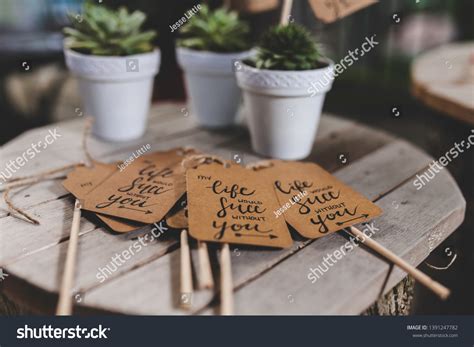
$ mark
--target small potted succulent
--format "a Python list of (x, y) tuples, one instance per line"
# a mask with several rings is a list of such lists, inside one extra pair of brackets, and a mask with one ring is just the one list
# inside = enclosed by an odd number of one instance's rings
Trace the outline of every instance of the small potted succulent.
[(333, 78), (333, 63), (322, 56), (318, 47), (307, 30), (296, 24), (272, 27), (263, 35), (254, 58), (244, 60), (241, 69), (236, 70), (238, 84), (243, 91), (244, 103), (252, 140), (253, 149), (259, 154), (280, 159), (293, 160), (301, 159), (307, 156), (311, 151), (318, 125), (326, 92), (331, 89)]
[(152, 93), (154, 76), (158, 73), (160, 60), (160, 51), (151, 43), (157, 34), (153, 31), (142, 31), (141, 27), (146, 18), (145, 14), (139, 11), (130, 12), (125, 8), (114, 10), (87, 1), (84, 5), (82, 14), (70, 15), (72, 26), (64, 29), (65, 38), (64, 45), (64, 52), (67, 66), (78, 79), (80, 92), (86, 113), (94, 116), (95, 120), (93, 130), (94, 134), (101, 138), (112, 141), (128, 141), (141, 137), (145, 131)]
[(200, 11), (189, 19), (187, 23), (180, 28), (180, 37), (177, 42), (177, 59), (184, 72), (187, 89), (192, 111), (202, 126), (214, 128), (231, 126), (235, 121), (236, 115), (241, 99), (241, 95), (235, 79), (234, 71), (239, 60), (251, 57), (251, 46), (248, 38), (249, 28), (247, 24), (239, 20), (237, 13), (221, 8), (212, 11), (205, 5), (200, 5)]

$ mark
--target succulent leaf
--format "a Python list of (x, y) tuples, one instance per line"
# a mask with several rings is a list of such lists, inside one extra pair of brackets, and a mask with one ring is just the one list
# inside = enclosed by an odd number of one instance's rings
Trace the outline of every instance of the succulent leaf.
[(247, 24), (239, 19), (237, 13), (223, 8), (220, 8), (213, 11), (206, 5), (201, 4), (199, 12), (191, 17), (180, 29), (180, 38), (177, 42), (179, 46), (191, 49), (197, 50), (217, 52), (238, 52), (248, 50), (251, 46), (248, 35), (249, 33), (249, 28)]
[(307, 70), (319, 68), (326, 65), (321, 61), (323, 57), (318, 47), (314, 41), (309, 31), (302, 27), (296, 24), (290, 24), (286, 26), (274, 26), (264, 33), (257, 48), (257, 55), (251, 60), (247, 60), (246, 63), (259, 69), (282, 70)]
[(156, 36), (156, 31), (141, 31), (141, 27), (146, 19), (146, 15), (140, 11), (135, 11), (131, 13), (124, 7), (114, 10), (109, 9), (101, 5), (97, 5), (90, 1), (86, 1), (84, 5), (82, 14), (69, 14), (69, 18), (71, 22), (72, 26), (63, 29), (66, 39), (66, 46), (71, 49), (85, 54), (100, 55), (123, 56), (149, 52), (154, 50), (153, 41)]

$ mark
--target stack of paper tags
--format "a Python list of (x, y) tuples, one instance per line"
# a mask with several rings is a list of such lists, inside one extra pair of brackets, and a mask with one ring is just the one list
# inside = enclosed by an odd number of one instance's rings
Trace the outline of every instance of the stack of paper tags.
[(200, 161), (198, 165), (186, 169), (182, 162), (197, 151), (192, 150), (184, 154), (180, 148), (162, 152), (157, 152), (141, 156), (122, 171), (114, 164), (95, 163), (92, 167), (81, 167), (70, 173), (63, 183), (66, 188), (81, 201), (82, 208), (92, 212), (113, 230), (119, 232), (128, 232), (159, 221), (166, 216), (168, 225), (175, 228), (189, 228), (190, 235), (200, 241), (241, 244), (282, 248), (290, 247), (293, 242), (288, 225), (307, 238), (318, 238), (354, 224), (371, 220), (383, 212), (380, 208), (316, 164), (300, 162), (269, 161), (259, 169), (246, 168), (239, 165)]
[[(382, 211), (378, 206), (340, 181), (315, 163), (275, 161), (269, 161), (267, 167), (256, 171), (236, 165), (225, 166), (215, 163), (187, 170), (187, 211), (190, 235), (197, 239), (203, 241), (253, 245), (283, 248), (292, 246), (292, 239), (287, 224), (291, 225), (298, 233), (307, 238), (318, 238), (352, 225), (362, 222), (366, 222), (380, 215)], [(182, 222), (183, 218), (182, 214), (177, 220)]]
[(113, 230), (117, 232), (128, 232), (159, 221), (165, 216), (185, 192), (185, 170), (181, 164), (186, 155), (196, 154), (195, 150), (187, 151), (185, 155), (182, 149), (178, 148), (163, 152), (156, 152), (139, 157), (123, 170), (119, 172), (117, 164), (94, 163), (91, 167), (80, 167), (70, 173), (63, 183), (64, 187), (80, 201), (83, 209), (94, 212), (99, 218)]

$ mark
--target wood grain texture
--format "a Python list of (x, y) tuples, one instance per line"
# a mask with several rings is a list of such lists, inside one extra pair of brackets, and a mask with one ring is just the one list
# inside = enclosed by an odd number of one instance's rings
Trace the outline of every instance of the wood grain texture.
[[(52, 125), (27, 132), (0, 148), (0, 170), (5, 171), (6, 163), (22, 155), (31, 145), (44, 138), (50, 128), (67, 129), (66, 133), (60, 132), (64, 137), (58, 138), (56, 142), (39, 153), (16, 172), (12, 177), (22, 177), (76, 162), (84, 159), (84, 154), (80, 145), (82, 137), (83, 119), (78, 119), (70, 121)], [(167, 148), (167, 140), (185, 137), (197, 129), (196, 122), (180, 115), (176, 105), (164, 105), (162, 111), (154, 112), (148, 130), (141, 141), (113, 144), (101, 141), (91, 137), (88, 142), (90, 151), (95, 159), (111, 162), (125, 159), (144, 144), (149, 143), (155, 148)], [(14, 201), (20, 208), (26, 208), (56, 199), (69, 193), (62, 186), (60, 180), (49, 180), (35, 185), (18, 188), (10, 194)], [(0, 199), (0, 218), (9, 216), (4, 201)], [(4, 190), (0, 184), (0, 191)], [(174, 143), (181, 142), (177, 139)]]
[[(242, 288), (235, 293), (236, 314), (317, 314), (359, 314), (377, 299), (380, 294), (388, 291), (407, 274), (396, 268), (389, 272), (391, 266), (383, 259), (362, 247), (356, 248), (341, 259), (313, 284), (307, 277), (311, 267), (316, 267), (322, 263), (325, 256), (344, 246), (347, 241), (343, 233), (336, 233), (312, 242), (306, 247)], [(413, 265), (417, 265), (430, 254), (429, 240), (436, 234), (436, 246), (461, 224), (464, 218), (465, 204), (455, 182), (447, 171), (443, 171), (421, 192), (417, 191), (410, 180), (394, 191), (383, 197), (376, 202), (384, 211), (383, 215), (374, 220), (374, 224), (379, 229), (372, 238), (397, 254)], [(294, 301), (290, 303), (287, 299), (287, 295), (292, 295)], [(385, 287), (381, 286), (389, 276)], [(401, 203), (394, 206), (393, 201)]]
[[(56, 292), (59, 285), (59, 274), (61, 273), (67, 247), (67, 223), (71, 222), (72, 215), (68, 206), (74, 201), (66, 196), (65, 198), (36, 204), (34, 208), (26, 208), (40, 219), (51, 208), (54, 212), (45, 223), (54, 231), (46, 234), (41, 233), (43, 226), (24, 225), (25, 223), (11, 216), (0, 221), (0, 225), (5, 225), (9, 231), (1, 235), (12, 240), (16, 247), (8, 247), (4, 252), (0, 252), (0, 262), (7, 266), (11, 273), (48, 292)], [(96, 278), (99, 268), (103, 268), (110, 263), (113, 256), (131, 247), (135, 241), (124, 242), (122, 238), (101, 229), (96, 229), (95, 225), (87, 222), (82, 224), (79, 248), (79, 258), (83, 259), (78, 263), (78, 279), (75, 284), (74, 291), (83, 292), (100, 284)], [(243, 154), (246, 161), (253, 161), (259, 158), (252, 154), (249, 146), (241, 146), (247, 142), (248, 135), (243, 129), (233, 129), (232, 134), (208, 132), (196, 129), (194, 133), (183, 137), (177, 136), (167, 142), (165, 147), (160, 141), (153, 146), (166, 148), (186, 144), (195, 146), (210, 153), (230, 159), (230, 153), (237, 151)], [(176, 241), (172, 238), (166, 242), (161, 242), (155, 247), (146, 247), (138, 256), (134, 256), (132, 261), (128, 262), (112, 273), (106, 280), (111, 279), (157, 258), (176, 246)], [(343, 134), (347, 134), (356, 128), (353, 122), (328, 117), (321, 123), (315, 147), (324, 142), (329, 137), (337, 137), (344, 138)], [(35, 233), (30, 234), (18, 233), (14, 231), (19, 227), (27, 227)], [(37, 271), (39, 265), (43, 268), (41, 272)], [(39, 249), (33, 250), (34, 244)], [(62, 225), (57, 222), (63, 220)], [(102, 158), (107, 158), (105, 154)]]
[[(66, 238), (65, 232), (68, 224), (72, 221), (71, 206), (72, 199), (68, 199), (67, 191), (59, 187), (60, 181), (53, 185), (56, 189), (57, 196), (49, 194), (41, 194), (39, 190), (46, 185), (52, 185), (52, 183), (43, 183), (33, 186), (31, 190), (22, 190), (22, 193), (37, 198), (32, 206), (19, 204), (20, 207), (26, 207), (26, 211), (37, 217), (43, 225), (37, 226), (31, 225), (12, 216), (7, 216), (0, 219), (1, 239), (9, 240), (9, 246), (5, 243), (0, 244), (0, 264), (5, 264), (11, 262), (16, 256), (21, 257), (25, 255), (23, 248), (28, 248), (28, 255), (36, 250), (40, 250), (60, 242)], [(177, 136), (172, 139), (168, 139), (166, 143), (159, 142), (155, 143), (154, 148), (158, 149), (166, 149), (175, 146), (180, 146), (184, 144), (194, 144), (202, 150), (206, 150), (221, 143), (229, 141), (229, 137), (222, 134), (211, 134), (207, 132), (197, 130), (192, 134), (188, 134), (184, 136)], [(91, 224), (83, 223), (80, 230), (91, 231), (86, 227)], [(30, 237), (25, 233), (18, 232), (18, 229), (32, 232)], [(41, 232), (50, 229), (55, 232)], [(239, 133), (232, 135), (237, 138)], [(36, 244), (36, 249), (31, 248)], [(41, 202), (43, 198), (47, 200)], [(102, 158), (106, 158), (105, 154)], [(199, 145), (202, 143), (206, 145)]]
[[(111, 233), (92, 222), (83, 219), (79, 241), (77, 275), (74, 290), (84, 297), (80, 307), (120, 313), (155, 314), (188, 314), (179, 308), (179, 256), (177, 238), (170, 232), (151, 242), (113, 272), (102, 282), (97, 278), (98, 270), (110, 264), (113, 256), (133, 247), (137, 240)], [(4, 286), (7, 294), (30, 293), (16, 298), (22, 300), (35, 300), (33, 293), (46, 293), (51, 300), (57, 292), (68, 242), (68, 233), (72, 215), (73, 200), (60, 185), (60, 181), (53, 180), (15, 191), (14, 201), (44, 222), (39, 226), (33, 226), (18, 220), (0, 211), (0, 266), (6, 267), (9, 274), (27, 290), (19, 291), (13, 286)], [(340, 118), (324, 115), (322, 119), (313, 151), (309, 159), (317, 162), (330, 171), (336, 171), (336, 176), (374, 200), (396, 193), (406, 180), (425, 166), (432, 159), (404, 141), (396, 141), (388, 135)], [(197, 128), (193, 120), (183, 115), (183, 105), (171, 104), (153, 108), (150, 126), (144, 139), (140, 141), (121, 145), (111, 145), (95, 139), (90, 140), (91, 152), (103, 161), (122, 160), (143, 144), (150, 143), (154, 151), (187, 144), (230, 160), (233, 153), (243, 154), (245, 164), (260, 159), (250, 149), (248, 133), (243, 126), (227, 131), (209, 131)], [(292, 259), (314, 243), (298, 240), (289, 251), (252, 250), (235, 248), (231, 251), (234, 283), (240, 292)], [(36, 161), (44, 169), (55, 167), (57, 162), (71, 162), (82, 154), (79, 144), (82, 125), (80, 119), (60, 124), (67, 137), (64, 149), (57, 149), (41, 153), (49, 156), (48, 162)], [(33, 139), (39, 138), (35, 129), (14, 140), (0, 149), (9, 158), (14, 158)], [(438, 219), (446, 229), (433, 228), (430, 244), (435, 246), (452, 231), (462, 218), (463, 212), (460, 208), (450, 221)], [(193, 313), (207, 313), (206, 308), (218, 292), (201, 289), (193, 294)], [(218, 281), (217, 255), (215, 247), (209, 246), (214, 275)], [(463, 201), (459, 191), (455, 189), (447, 193), (457, 207)], [(377, 287), (379, 273), (385, 273), (385, 263), (375, 265), (377, 272), (371, 279)], [(194, 246), (192, 252), (193, 263), (198, 264), (197, 251)], [(36, 172), (35, 168), (23, 167), (22, 174)], [(338, 156), (342, 153), (347, 154), (347, 162), (343, 163)], [(265, 314), (265, 307), (256, 305), (256, 309)], [(415, 231), (411, 231), (414, 241), (418, 240)], [(440, 197), (427, 197), (437, 202)], [(340, 308), (336, 305), (331, 307), (336, 312)], [(376, 294), (367, 295), (375, 300)], [(415, 248), (423, 246), (415, 242)], [(238, 302), (235, 310), (239, 312)], [(402, 239), (401, 245), (407, 246)]]
[(400, 283), (393, 287), (391, 291), (380, 298), (370, 307), (362, 313), (363, 315), (392, 316), (404, 315), (405, 316), (411, 314), (411, 306), (414, 295), (414, 288), (415, 282), (411, 276), (406, 276)]
[(422, 54), (414, 60), (411, 68), (412, 88), (412, 94), (430, 107), (467, 123), (474, 124), (474, 43), (458, 43), (454, 44), (445, 45)]
[[(335, 175), (371, 199), (375, 200), (392, 189), (429, 163), (431, 159), (423, 153), (405, 142), (396, 141), (368, 155), (362, 159), (336, 172)], [(172, 268), (164, 270), (162, 264), (170, 262), (167, 258), (176, 256), (173, 254), (169, 254), (148, 264), (136, 271), (128, 273), (116, 282), (99, 287), (88, 293), (85, 303), (95, 307), (101, 307), (105, 310), (114, 310), (118, 303), (117, 298), (131, 295), (136, 288), (134, 284), (141, 277), (153, 278), (156, 283), (164, 283), (158, 288), (151, 287), (141, 291), (143, 302), (148, 302), (148, 305), (136, 305), (133, 312), (140, 314), (175, 314), (179, 313), (172, 301), (167, 299), (176, 290), (172, 284), (166, 281)], [(306, 245), (308, 241), (297, 241), (290, 250), (248, 249), (241, 247), (233, 247), (232, 258), (233, 273), (235, 287), (240, 287), (267, 271)], [(207, 302), (202, 302), (205, 298), (199, 297), (200, 301), (194, 303), (193, 307), (196, 312), (205, 307), (210, 301), (210, 296)], [(112, 290), (116, 290), (120, 290), (120, 295), (106, 295)], [(387, 175), (387, 172), (391, 172), (394, 168), (399, 168), (398, 174)], [(160, 266), (161, 272), (153, 271)], [(123, 283), (123, 285), (117, 287), (117, 283)], [(160, 295), (156, 296), (159, 289)], [(193, 258), (197, 261), (195, 254)]]

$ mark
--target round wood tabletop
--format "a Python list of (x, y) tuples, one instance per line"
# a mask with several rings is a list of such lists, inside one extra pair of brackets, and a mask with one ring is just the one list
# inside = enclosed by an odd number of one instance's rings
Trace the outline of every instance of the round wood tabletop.
[[(418, 265), (463, 222), (465, 210), (465, 202), (461, 192), (447, 169), (441, 170), (419, 191), (414, 183), (418, 175), (427, 170), (433, 159), (409, 143), (380, 131), (340, 117), (323, 114), (313, 150), (307, 161), (315, 162), (373, 201), (384, 210), (384, 214), (374, 220), (375, 231), (374, 239), (413, 265)], [(280, 250), (234, 246), (231, 250), (235, 314), (359, 314), (377, 300), (381, 293), (387, 293), (406, 276), (404, 272), (391, 267), (387, 261), (363, 247), (356, 247), (324, 275), (324, 279), (314, 284), (307, 279), (309, 268), (318, 266), (326, 255), (344, 246), (348, 240), (343, 233), (335, 233), (316, 240), (296, 240), (291, 248)], [(110, 264), (114, 256), (133, 246), (138, 234), (118, 234), (110, 231), (97, 221), (84, 215), (81, 221), (74, 289), (75, 313), (90, 312), (107, 312), (127, 314), (212, 314), (218, 301), (218, 290), (194, 290), (191, 308), (184, 310), (180, 307), (179, 279), (180, 275), (179, 230), (167, 229), (164, 236), (153, 240), (120, 266), (102, 282), (96, 274)], [(14, 216), (2, 201), (0, 208), (0, 266), (7, 275), (0, 283), (3, 295), (29, 312), (54, 313), (68, 246), (75, 199), (64, 189), (59, 178), (13, 190), (11, 194), (12, 201), (40, 221), (40, 225), (34, 225)], [(240, 154), (245, 164), (261, 159), (250, 148), (248, 132), (242, 125), (226, 131), (208, 131), (198, 126), (183, 104), (162, 104), (153, 108), (147, 131), (141, 140), (121, 144), (103, 142), (93, 137), (88, 142), (90, 151), (96, 159), (106, 162), (122, 161), (138, 148), (149, 143), (154, 151), (187, 145), (229, 160), (236, 153)], [(62, 137), (24, 165), (17, 175), (24, 176), (78, 162), (84, 158), (81, 142), (84, 123), (82, 118), (53, 124), (26, 132), (0, 148), (0, 167), (20, 156), (32, 143), (41, 139), (55, 128)], [(218, 248), (209, 246), (216, 284), (218, 282)], [(197, 249), (192, 249), (192, 262), (197, 265)], [(146, 227), (141, 234), (150, 232), (150, 227)]]
[(414, 60), (411, 67), (412, 89), (414, 95), (423, 102), (430, 107), (462, 121), (474, 124), (474, 43), (471, 42), (467, 43), (460, 43), (445, 45), (429, 51), (421, 55)]

